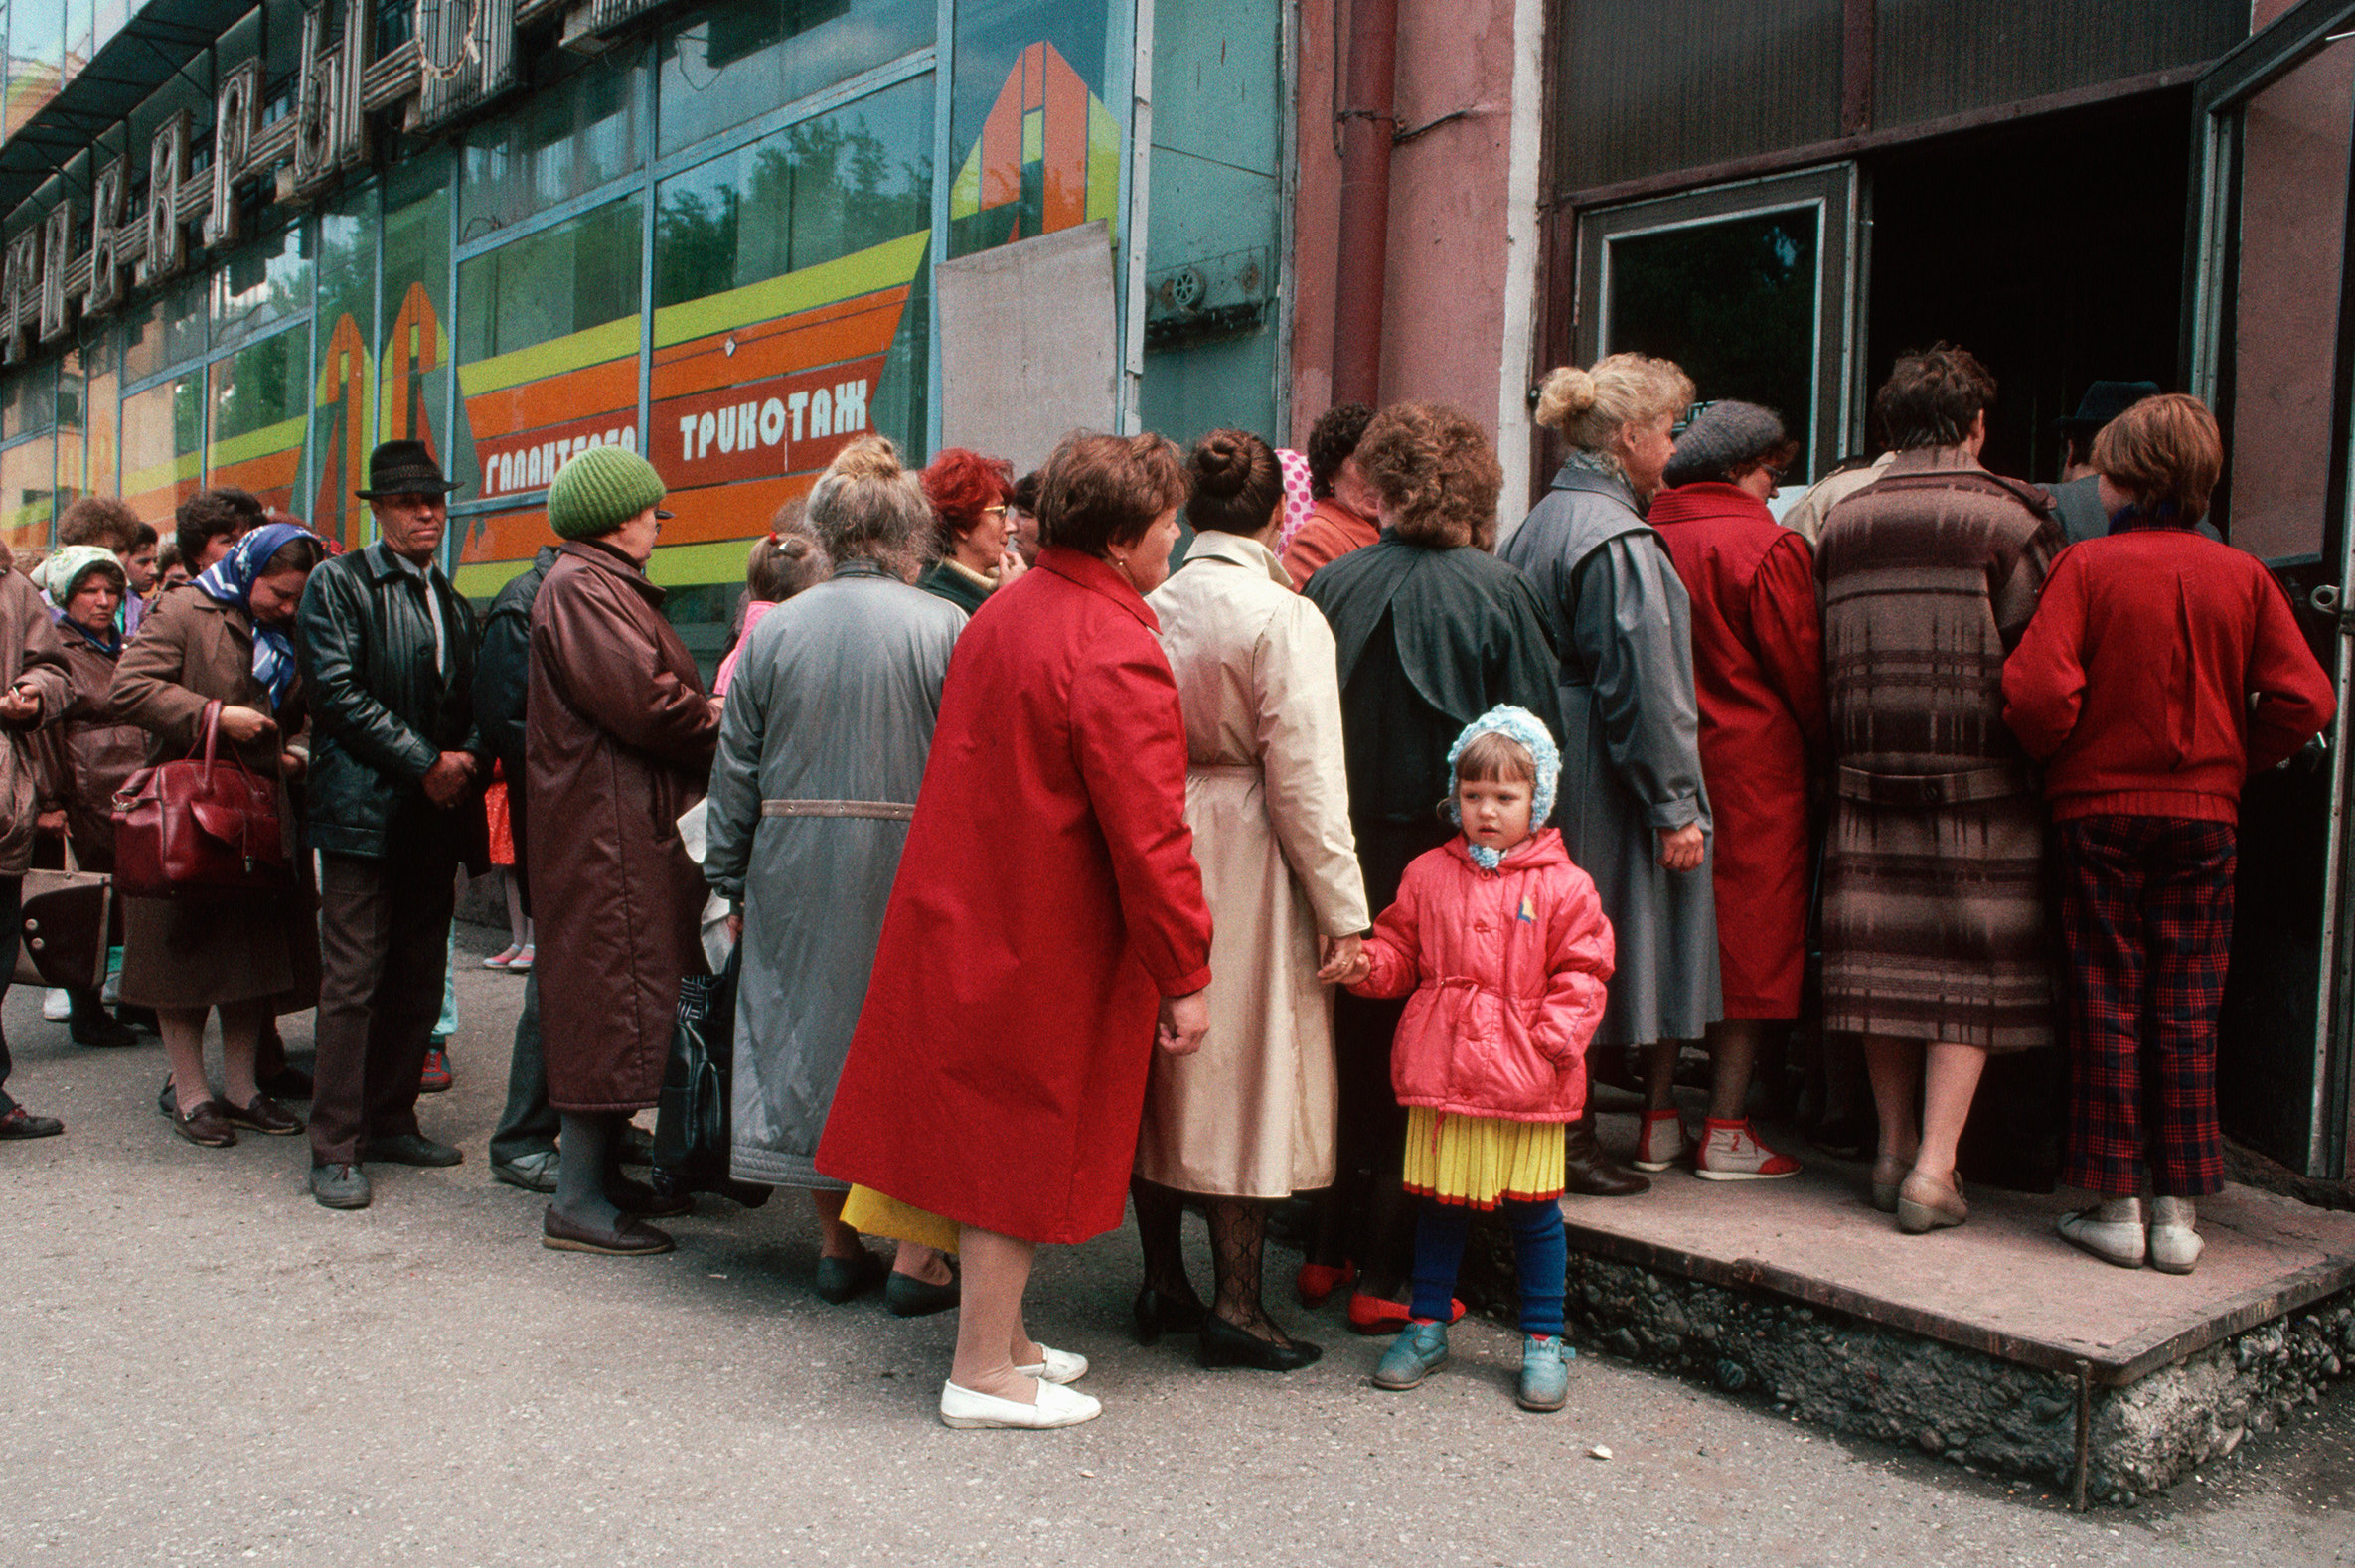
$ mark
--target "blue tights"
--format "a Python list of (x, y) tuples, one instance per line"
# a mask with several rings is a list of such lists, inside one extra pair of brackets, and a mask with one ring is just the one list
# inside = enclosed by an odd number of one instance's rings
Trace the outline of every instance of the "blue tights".
[[(1500, 1204), (1513, 1235), (1522, 1332), (1534, 1335), (1559, 1335), (1562, 1332), (1567, 1243), (1560, 1209), (1553, 1200), (1524, 1201), (1507, 1198)], [(1441, 1203), (1427, 1197), (1421, 1201), (1417, 1224), (1411, 1311), (1415, 1317), (1445, 1323), (1450, 1320), (1452, 1299), (1473, 1213), (1466, 1207)]]

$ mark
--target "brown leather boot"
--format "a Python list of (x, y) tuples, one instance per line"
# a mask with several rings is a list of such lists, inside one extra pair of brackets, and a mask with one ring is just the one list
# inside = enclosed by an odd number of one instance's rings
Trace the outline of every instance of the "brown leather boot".
[(1620, 1166), (1603, 1152), (1596, 1138), (1592, 1112), (1566, 1129), (1565, 1191), (1582, 1196), (1615, 1197), (1637, 1195), (1648, 1190), (1652, 1182), (1646, 1176)]

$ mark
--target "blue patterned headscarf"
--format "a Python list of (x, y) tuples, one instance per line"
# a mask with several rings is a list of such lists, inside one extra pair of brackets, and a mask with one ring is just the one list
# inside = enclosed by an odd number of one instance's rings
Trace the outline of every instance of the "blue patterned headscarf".
[[(1531, 756), (1535, 765), (1531, 814), (1532, 832), (1543, 826), (1552, 813), (1561, 769), (1560, 751), (1543, 722), (1526, 708), (1500, 704), (1477, 719), (1460, 734), (1448, 753), (1452, 784), (1444, 809), (1449, 820), (1461, 827), (1460, 807), (1457, 801), (1455, 772), (1461, 755), (1475, 738), (1485, 733), (1501, 733), (1521, 745)], [(1487, 846), (1470, 845), (1469, 854), (1485, 869), (1495, 870), (1506, 852)]]
[(254, 647), (251, 673), (268, 689), (273, 706), (282, 704), (296, 672), (294, 649), (284, 631), (261, 623), (251, 612), (250, 593), (255, 580), (280, 549), (295, 539), (317, 539), (312, 533), (294, 524), (266, 524), (249, 532), (222, 558), (195, 578), (195, 586), (216, 600), (245, 610), (252, 631)]

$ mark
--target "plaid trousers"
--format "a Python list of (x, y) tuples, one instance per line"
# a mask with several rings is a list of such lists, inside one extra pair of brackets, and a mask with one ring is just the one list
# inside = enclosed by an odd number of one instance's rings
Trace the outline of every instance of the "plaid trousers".
[(2057, 824), (2063, 880), (2062, 913), (2069, 960), (2070, 1104), (2063, 1180), (2105, 1196), (2139, 1196), (2146, 1171), (2155, 1196), (2198, 1197), (2221, 1191), (2223, 1165), (2215, 1095), (2217, 1034), (2233, 925), (2237, 843), (2234, 823), (2110, 814)]

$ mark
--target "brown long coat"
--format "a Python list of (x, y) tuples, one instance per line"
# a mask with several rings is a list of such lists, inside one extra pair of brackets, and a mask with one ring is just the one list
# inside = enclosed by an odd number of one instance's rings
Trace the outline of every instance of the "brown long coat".
[[(291, 858), (302, 870), (292, 893), (193, 900), (126, 898), (122, 1000), (138, 1006), (197, 1009), (269, 997), (280, 1014), (315, 1006), (320, 978), (315, 899), (292, 794), (281, 784), (279, 808)], [(201, 745), (203, 712), (209, 701), (271, 711), (267, 688), (252, 675), (252, 631), (246, 613), (193, 587), (165, 594), (117, 661), (105, 707), (111, 714), (149, 732), (149, 762), (179, 759)], [(308, 727), (299, 676), (274, 711), (280, 735), (236, 749), (246, 765), (266, 778), (277, 775), (280, 749), (301, 749)]]
[(666, 594), (618, 553), (593, 543), (562, 545), (533, 607), (526, 736), (529, 880), (534, 892), (550, 1101), (559, 1112), (630, 1112), (656, 1104), (667, 1060), (682, 978), (705, 967), (697, 937), (705, 882), (679, 839), (675, 821), (705, 793), (719, 723), (691, 654), (659, 610)]
[(61, 721), (39, 733), (37, 744), (42, 810), (61, 809), (66, 813), (68, 835), (79, 864), (89, 870), (109, 870), (112, 865), (112, 798), (116, 790), (147, 762), (150, 738), (145, 730), (113, 714), (107, 706), (117, 659), (75, 633), (61, 630), (71, 682), (71, 699)]
[(20, 877), (30, 864), (39, 808), (38, 771), (33, 730), (58, 720), (70, 699), (70, 680), (60, 635), (34, 585), (18, 571), (0, 571), (0, 692), (20, 682), (41, 698), (41, 715), (31, 722), (0, 724), (0, 877)]

